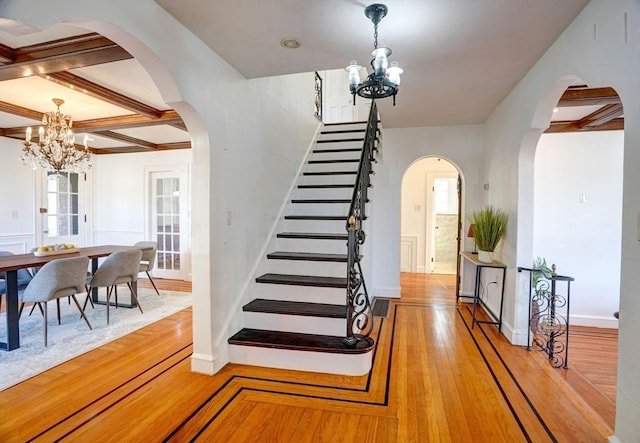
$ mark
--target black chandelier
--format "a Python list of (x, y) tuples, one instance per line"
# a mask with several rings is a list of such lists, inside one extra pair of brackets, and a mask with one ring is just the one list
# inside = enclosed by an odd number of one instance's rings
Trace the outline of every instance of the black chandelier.
[(345, 69), (349, 72), (348, 78), (351, 92), (353, 96), (353, 103), (355, 106), (356, 94), (364, 98), (370, 99), (385, 98), (391, 96), (393, 97), (393, 104), (395, 107), (395, 98), (399, 88), (400, 82), (400, 76), (403, 72), (396, 62), (392, 62), (390, 67), (388, 57), (392, 53), (391, 49), (384, 47), (378, 48), (378, 24), (386, 15), (388, 11), (387, 7), (383, 4), (373, 4), (365, 8), (365, 15), (374, 23), (374, 49), (371, 53), (372, 59), (370, 63), (373, 70), (364, 81), (361, 81), (359, 71), (363, 68), (354, 61)]

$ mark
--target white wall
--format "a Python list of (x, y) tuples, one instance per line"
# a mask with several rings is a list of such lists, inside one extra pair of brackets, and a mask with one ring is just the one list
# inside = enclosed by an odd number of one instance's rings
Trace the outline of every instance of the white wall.
[[(375, 171), (371, 199), (372, 203), (371, 232), (367, 232), (367, 242), (370, 242), (372, 262), (372, 291), (375, 296), (400, 297), (400, 255), (402, 179), (406, 171), (413, 162), (425, 156), (438, 156), (451, 162), (462, 174), (463, 221), (466, 214), (481, 206), (482, 196), (481, 169), (483, 150), (483, 128), (480, 125), (392, 129), (384, 129), (381, 150), (378, 163), (374, 167)], [(384, 114), (380, 118), (384, 123)]]
[[(149, 233), (148, 218), (148, 209), (145, 205), (149, 190), (147, 171), (151, 168), (155, 170), (189, 169), (191, 162), (191, 150), (173, 150), (161, 152), (102, 155), (94, 156), (94, 165), (92, 172), (93, 216), (92, 224), (93, 228), (92, 237), (92, 244), (132, 244), (138, 241), (149, 239), (144, 235)], [(190, 196), (186, 193), (184, 203), (188, 203)]]
[(0, 150), (1, 154), (0, 161), (0, 249), (15, 253), (27, 253), (35, 246), (35, 213), (36, 209), (35, 194), (35, 181), (36, 173), (22, 164), (20, 160), (21, 152), (21, 143), (17, 140), (0, 137)]
[(623, 131), (617, 131), (576, 133), (546, 134), (541, 137), (536, 149), (534, 195), (534, 256), (546, 257), (548, 263), (556, 263), (559, 274), (575, 277), (575, 281), (571, 285), (571, 325), (618, 328), (618, 320), (612, 316), (619, 309), (622, 209)]
[(526, 342), (528, 286), (523, 278), (516, 276), (515, 266), (528, 266), (533, 258), (533, 157), (539, 136), (549, 123), (553, 108), (566, 87), (576, 80), (591, 86), (613, 86), (622, 99), (625, 119), (624, 149), (623, 211), (618, 369), (618, 382), (616, 416), (616, 441), (635, 442), (640, 434), (640, 384), (637, 379), (640, 372), (640, 300), (640, 243), (638, 239), (640, 205), (640, 127), (636, 124), (640, 119), (640, 3), (636, 0), (622, 0), (616, 1), (592, 0), (545, 54), (503, 101), (486, 122), (484, 180), (489, 183), (488, 201), (507, 211), (515, 224), (505, 238), (503, 259), (509, 267), (505, 305), (505, 333), (512, 342)]
[(402, 180), (401, 215), (401, 237), (417, 237), (417, 272), (421, 273), (430, 272), (430, 264), (427, 258), (427, 251), (430, 247), (430, 239), (426, 233), (429, 228), (427, 219), (431, 214), (431, 208), (428, 207), (431, 202), (429, 198), (431, 194), (427, 191), (429, 184), (427, 179), (429, 174), (438, 172), (457, 173), (455, 167), (446, 160), (439, 160), (435, 157), (429, 157), (417, 161), (408, 168)]
[[(198, 372), (214, 373), (228, 362), (226, 338), (233, 332), (227, 328), (235, 301), (246, 284), (286, 193), (318, 124), (314, 116), (314, 73), (249, 80), (245, 79), (227, 63), (151, 0), (82, 1), (28, 1), (3, 1), (0, 5), (0, 16), (20, 20), (43, 29), (58, 22), (67, 22), (102, 34), (121, 45), (133, 55), (149, 73), (166, 103), (180, 113), (188, 127), (192, 143), (192, 244), (194, 311), (194, 350), (191, 366)], [(232, 223), (227, 225), (228, 213), (232, 214)]]

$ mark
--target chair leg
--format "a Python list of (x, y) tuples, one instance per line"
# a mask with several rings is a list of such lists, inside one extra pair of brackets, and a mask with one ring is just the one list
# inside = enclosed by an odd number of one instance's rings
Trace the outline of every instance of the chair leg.
[(86, 298), (83, 304), (82, 310), (84, 311), (86, 309), (87, 303), (88, 302), (90, 303), (93, 309), (95, 309), (95, 307), (94, 303), (92, 299), (91, 290), (92, 288), (88, 286), (86, 286)]
[[(47, 347), (48, 326), (47, 323), (47, 304), (45, 301), (44, 304), (43, 318), (44, 324), (44, 346)], [(37, 304), (40, 306), (40, 303)]]
[(75, 294), (74, 294), (70, 296), (72, 297), (74, 301), (81, 314), (88, 326), (90, 330), (92, 330), (92, 326), (90, 325), (89, 321), (84, 312), (81, 308), (79, 303), (78, 302), (76, 296), (75, 298)]
[(107, 287), (106, 303), (107, 317), (107, 323), (109, 324), (110, 319), (109, 316), (109, 310), (110, 300), (112, 289), (114, 287)]
[(126, 282), (129, 287), (132, 296), (141, 313), (143, 313), (143, 311), (139, 302), (136, 294), (131, 283), (130, 282)]
[(61, 325), (61, 321), (60, 304), (60, 299), (58, 298), (56, 298), (57, 311), (57, 315), (58, 325)]
[(160, 295), (158, 290), (153, 280), (148, 271), (145, 271), (146, 275), (147, 275), (149, 280), (151, 283), (157, 294), (158, 295)]
[(20, 306), (19, 311), (18, 319), (20, 319), (20, 318), (22, 314), (23, 308), (24, 310), (25, 303), (22, 302)]
[(117, 310), (118, 306), (118, 298), (117, 285), (114, 285), (115, 293), (115, 307)]

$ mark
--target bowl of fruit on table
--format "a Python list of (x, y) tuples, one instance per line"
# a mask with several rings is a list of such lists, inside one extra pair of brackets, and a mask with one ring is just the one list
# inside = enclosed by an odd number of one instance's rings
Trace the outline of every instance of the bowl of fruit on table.
[(33, 252), (35, 256), (43, 256), (74, 253), (80, 250), (73, 244), (69, 244), (59, 243), (61, 244), (49, 245), (41, 246), (37, 248)]

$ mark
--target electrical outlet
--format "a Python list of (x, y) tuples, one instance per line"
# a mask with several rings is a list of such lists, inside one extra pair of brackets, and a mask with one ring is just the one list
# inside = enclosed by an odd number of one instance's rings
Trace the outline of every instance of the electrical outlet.
[(232, 223), (232, 211), (228, 211), (227, 214), (227, 225), (231, 225)]

